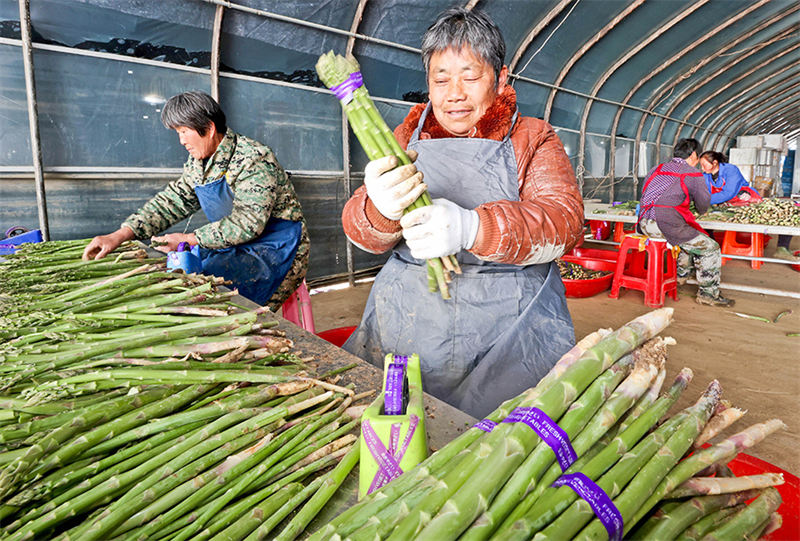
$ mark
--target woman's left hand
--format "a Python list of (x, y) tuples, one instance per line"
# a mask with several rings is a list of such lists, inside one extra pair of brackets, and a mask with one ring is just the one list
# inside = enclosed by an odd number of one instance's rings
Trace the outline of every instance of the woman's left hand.
[(179, 233), (172, 233), (161, 236), (155, 236), (151, 238), (151, 246), (157, 250), (166, 253), (177, 250), (179, 244), (183, 242), (187, 243), (190, 247), (199, 244), (194, 233), (187, 234)]

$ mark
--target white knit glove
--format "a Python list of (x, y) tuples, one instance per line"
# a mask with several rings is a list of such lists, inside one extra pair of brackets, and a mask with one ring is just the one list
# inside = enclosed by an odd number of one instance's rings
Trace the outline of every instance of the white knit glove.
[(416, 200), (428, 187), (422, 182), (422, 175), (413, 164), (396, 167), (398, 162), (395, 156), (387, 156), (369, 162), (366, 167), (364, 182), (368, 196), (380, 213), (388, 219), (397, 221), (403, 214), (404, 210)]
[(432, 200), (434, 204), (413, 210), (401, 218), (400, 224), (403, 228), (402, 232), (413, 257), (420, 259), (431, 259), (458, 253), (462, 249), (470, 249), (474, 244), (478, 231), (480, 220), (476, 211), (463, 208), (449, 200), (442, 198)]

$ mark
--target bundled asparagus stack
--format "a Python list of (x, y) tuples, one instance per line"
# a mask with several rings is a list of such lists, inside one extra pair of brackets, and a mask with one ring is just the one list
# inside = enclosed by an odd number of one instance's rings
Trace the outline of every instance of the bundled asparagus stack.
[(700, 220), (730, 222), (748, 224), (760, 224), (793, 227), (800, 227), (800, 207), (792, 199), (778, 199), (772, 198), (748, 205), (741, 206), (715, 205), (705, 214), (699, 217)]
[[(605, 539), (634, 533), (648, 539), (669, 539), (646, 534), (652, 527), (657, 535), (671, 527), (680, 534), (707, 514), (740, 504), (757, 493), (736, 488), (733, 495), (717, 496), (713, 504), (693, 502), (684, 505), (698, 507), (693, 520), (667, 526), (663, 520), (658, 531), (650, 521), (653, 508), (659, 508), (659, 515), (686, 516), (675, 504), (703, 489), (684, 484), (713, 465), (725, 463), (784, 425), (776, 419), (755, 425), (720, 443), (698, 451), (682, 462), (694, 442), (705, 441), (737, 416), (723, 412), (720, 384), (713, 380), (696, 403), (659, 423), (692, 379), (691, 370), (683, 369), (667, 391), (659, 396), (665, 377), (666, 346), (673, 341), (656, 337), (671, 321), (672, 309), (666, 307), (641, 316), (616, 331), (598, 331), (577, 344), (536, 387), (503, 404), (478, 426), (473, 427), (418, 466), (370, 495), (315, 533), (311, 539), (433, 539)], [(774, 489), (766, 488), (754, 505), (743, 507), (749, 518), (737, 519), (739, 526), (710, 521), (723, 532), (747, 533), (766, 526), (780, 501)], [(570, 453), (563, 437), (545, 444), (527, 422), (519, 407), (534, 408), (556, 422), (569, 439)], [(747, 489), (773, 484), (767, 480), (745, 480)], [(550, 441), (553, 428), (539, 432)], [(610, 498), (606, 504), (593, 484)], [(598, 520), (593, 504), (604, 521)], [(641, 532), (632, 530), (643, 523)]]
[[(352, 55), (346, 58), (329, 51), (318, 59), (316, 69), (321, 81), (339, 97), (352, 129), (369, 159), (373, 160), (388, 156), (395, 156), (400, 166), (412, 163), (406, 152), (402, 149), (380, 114), (362, 83), (359, 64)], [(454, 255), (428, 260), (428, 285), (431, 292), (439, 291), (443, 299), (450, 299), (448, 284), (451, 280), (450, 272), (461, 273), (460, 266)], [(426, 190), (406, 211), (432, 204), (430, 197)]]
[[(18, 540), (47, 537), (63, 539), (260, 539), (277, 531), (282, 539), (295, 539), (321, 509), (359, 458), (354, 431), (361, 411), (351, 407), (354, 391), (309, 373), (309, 368), (292, 350), (293, 344), (264, 317), (265, 309), (231, 314), (230, 293), (217, 292), (218, 278), (165, 272), (163, 260), (149, 258), (136, 244), (128, 244), (105, 260), (86, 263), (79, 260), (86, 241), (28, 244), (0, 266), (3, 277), (0, 301), (3, 335), (0, 341), (0, 531), (3, 539)], [(278, 531), (283, 518), (302, 505), (301, 511)]]

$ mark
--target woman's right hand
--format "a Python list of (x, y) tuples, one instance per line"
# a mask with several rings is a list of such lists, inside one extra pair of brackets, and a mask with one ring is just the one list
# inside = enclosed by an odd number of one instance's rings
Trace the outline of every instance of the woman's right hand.
[(398, 161), (395, 156), (387, 156), (369, 162), (366, 167), (364, 182), (368, 196), (378, 211), (386, 218), (392, 220), (399, 220), (406, 208), (414, 202), (428, 187), (422, 182), (422, 173), (417, 170), (414, 164), (405, 165), (397, 167)]
[(101, 259), (121, 245), (124, 242), (135, 238), (134, 232), (129, 228), (124, 226), (114, 232), (106, 235), (97, 236), (92, 239), (83, 252), (82, 259), (85, 261), (93, 259), (97, 260)]

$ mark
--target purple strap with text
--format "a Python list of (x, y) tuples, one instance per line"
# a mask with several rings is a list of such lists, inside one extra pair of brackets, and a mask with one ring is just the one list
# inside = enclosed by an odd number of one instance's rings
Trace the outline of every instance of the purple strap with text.
[(607, 493), (583, 473), (578, 472), (570, 474), (564, 474), (551, 485), (557, 487), (564, 485), (568, 486), (590, 505), (595, 514), (608, 532), (609, 541), (621, 541), (624, 533), (624, 523), (620, 513)]
[(402, 423), (393, 423), (391, 427), (389, 449), (387, 450), (383, 443), (374, 431), (367, 419), (362, 422), (362, 435), (369, 450), (378, 465), (378, 469), (367, 493), (371, 493), (404, 473), (399, 464), (406, 452), (419, 422), (419, 418), (411, 413), (409, 417), (409, 427), (402, 444), (398, 447), (400, 432)]
[(472, 426), (478, 428), (486, 432), (491, 432), (497, 424), (497, 423), (489, 419), (484, 419)]
[(387, 367), (384, 400), (384, 413), (387, 415), (399, 415), (403, 414), (403, 393), (405, 373), (405, 365), (393, 363)]
[(353, 93), (355, 90), (363, 85), (363, 80), (360, 72), (354, 72), (340, 84), (330, 88), (330, 89), (339, 100), (345, 104), (349, 103), (353, 98)]
[(555, 454), (562, 471), (566, 471), (573, 462), (578, 458), (571, 445), (568, 434), (562, 429), (540, 409), (532, 407), (517, 407), (502, 423), (521, 422), (532, 428), (544, 442), (551, 447)]

